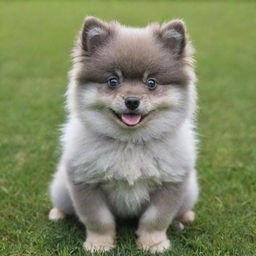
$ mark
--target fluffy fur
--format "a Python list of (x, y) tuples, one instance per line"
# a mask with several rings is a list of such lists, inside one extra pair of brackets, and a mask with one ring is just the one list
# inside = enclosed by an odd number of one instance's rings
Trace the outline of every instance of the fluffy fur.
[[(68, 120), (64, 126), (62, 139), (63, 153), (51, 186), (51, 197), (54, 207), (48, 216), (52, 220), (63, 218), (65, 214), (76, 214), (87, 228), (87, 237), (84, 246), (87, 251), (106, 251), (115, 247), (115, 217), (138, 217), (139, 221), (137, 246), (152, 252), (161, 252), (170, 248), (170, 242), (166, 236), (166, 230), (171, 223), (183, 227), (180, 222), (193, 221), (194, 216), (191, 210), (197, 200), (198, 188), (195, 168), (196, 154), (194, 128), (194, 115), (196, 108), (195, 78), (192, 55), (193, 50), (188, 38), (183, 20), (176, 20), (163, 24), (152, 24), (144, 28), (128, 28), (115, 22), (107, 23), (93, 17), (87, 17), (81, 30), (73, 52), (73, 67), (70, 73), (70, 82), (67, 93)], [(140, 106), (132, 113), (144, 117), (136, 126), (128, 126), (117, 117), (120, 115), (130, 113), (125, 103), (125, 99), (131, 96), (140, 98)], [(120, 84), (117, 88), (108, 88), (107, 81), (112, 77), (118, 77)], [(145, 86), (149, 78), (155, 79), (158, 85), (155, 90), (150, 90)]]

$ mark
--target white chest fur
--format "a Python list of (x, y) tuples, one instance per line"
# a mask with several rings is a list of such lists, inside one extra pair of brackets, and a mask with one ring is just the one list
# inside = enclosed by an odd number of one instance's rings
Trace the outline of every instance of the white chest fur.
[(130, 185), (125, 181), (110, 181), (102, 185), (102, 189), (106, 194), (109, 201), (114, 211), (120, 216), (126, 217), (127, 216), (137, 216), (144, 204), (148, 203), (150, 199), (150, 193), (155, 189), (155, 184), (152, 184), (148, 181), (139, 181), (132, 185)]
[(164, 181), (179, 182), (183, 177), (190, 166), (189, 156), (183, 152), (180, 152), (179, 148), (174, 149), (167, 144), (169, 143), (156, 142), (145, 145), (137, 145), (129, 143), (120, 142), (116, 142), (112, 140), (100, 139), (97, 141), (86, 141), (91, 145), (86, 146), (84, 150), (80, 150), (79, 154), (72, 161), (75, 168), (75, 182), (100, 183), (114, 180), (119, 181), (125, 181), (130, 185), (131, 185), (140, 180), (150, 180), (156, 183), (160, 183)]

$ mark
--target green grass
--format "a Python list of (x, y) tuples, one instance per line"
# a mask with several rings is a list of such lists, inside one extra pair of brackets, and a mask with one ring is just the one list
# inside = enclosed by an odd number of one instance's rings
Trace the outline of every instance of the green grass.
[[(187, 24), (194, 44), (197, 50), (197, 71), (199, 78), (198, 87), (200, 99), (199, 130), (201, 142), (198, 166), (201, 188), (201, 196), (196, 208), (198, 219), (183, 232), (178, 232), (170, 228), (168, 232), (173, 244), (173, 250), (165, 254), (174, 256), (199, 255), (251, 256), (256, 254), (256, 170), (256, 86), (255, 82), (256, 36), (256, 3), (231, 1), (227, 3), (211, 2), (174, 2), (152, 1), (145, 2), (127, 1), (91, 2), (65, 1), (38, 2), (32, 1), (8, 1), (0, 4), (0, 136), (0, 255), (90, 255), (83, 251), (84, 227), (72, 218), (56, 223), (50, 223), (47, 219), (48, 212), (51, 207), (47, 192), (47, 187), (55, 168), (60, 152), (58, 145), (59, 126), (65, 119), (63, 95), (67, 84), (67, 72), (71, 65), (69, 55), (75, 35), (80, 27), (85, 15), (96, 15), (108, 20), (117, 19), (123, 23), (135, 26), (142, 26), (151, 21), (164, 21), (178, 17), (184, 18)], [(106, 255), (149, 255), (136, 249), (134, 232), (136, 227), (134, 223), (120, 223), (118, 233), (118, 248)]]

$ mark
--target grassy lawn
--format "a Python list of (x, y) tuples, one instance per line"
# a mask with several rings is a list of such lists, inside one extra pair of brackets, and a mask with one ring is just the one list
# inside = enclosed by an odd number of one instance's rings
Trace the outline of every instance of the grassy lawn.
[[(221, 3), (203, 2), (123, 1), (98, 2), (72, 1), (41, 1), (10, 1), (0, 3), (0, 160), (0, 255), (61, 255), (90, 255), (83, 251), (84, 228), (72, 217), (58, 223), (51, 223), (46, 219), (50, 206), (47, 189), (60, 154), (58, 140), (60, 124), (65, 120), (64, 105), (64, 94), (67, 82), (67, 72), (71, 65), (69, 55), (76, 34), (85, 16), (89, 14), (99, 16), (107, 20), (116, 19), (125, 24), (135, 26), (142, 26), (151, 21), (164, 21), (181, 16), (186, 22), (192, 39), (197, 50), (197, 71), (199, 78), (198, 87), (200, 99), (200, 109), (198, 117), (201, 144), (198, 165), (201, 188), (201, 196), (196, 208), (198, 219), (182, 233), (170, 228), (168, 233), (173, 245), (172, 251), (165, 254), (174, 256), (199, 255), (251, 256), (256, 255), (256, 109), (256, 70), (255, 66), (256, 54), (256, 4), (247, 2), (231, 2)], [(120, 223), (118, 231), (118, 247), (113, 252), (103, 255), (149, 255), (136, 249), (134, 232), (136, 227), (135, 223)]]

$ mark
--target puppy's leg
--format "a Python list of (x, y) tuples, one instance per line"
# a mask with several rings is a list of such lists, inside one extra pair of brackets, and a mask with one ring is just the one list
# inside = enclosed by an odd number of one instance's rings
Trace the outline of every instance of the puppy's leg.
[(50, 220), (55, 221), (65, 218), (65, 214), (73, 214), (74, 212), (73, 206), (69, 193), (67, 185), (67, 176), (65, 170), (66, 167), (64, 163), (61, 162), (50, 186), (50, 190), (51, 200), (54, 207), (50, 212), (48, 216)]
[(139, 248), (150, 251), (152, 253), (158, 253), (162, 252), (166, 250), (170, 247), (170, 242), (166, 234), (167, 229), (176, 215), (181, 205), (184, 195), (184, 188), (185, 182), (177, 184), (173, 184), (169, 183), (164, 185), (161, 189), (157, 191), (153, 194), (151, 199), (151, 203), (145, 211), (140, 220), (138, 229), (136, 233), (138, 235), (137, 244)]
[(86, 227), (87, 233), (86, 241), (84, 243), (84, 249), (91, 251), (108, 251), (115, 247), (115, 223), (114, 218), (106, 203), (105, 197), (100, 189), (96, 185), (78, 184), (71, 184), (70, 189), (72, 198), (76, 212), (80, 220), (84, 223)]
[(174, 226), (175, 224), (176, 223), (180, 223), (182, 226), (182, 223), (186, 224), (187, 223), (189, 224), (193, 222), (195, 218), (195, 214), (192, 210), (193, 207), (197, 200), (199, 192), (199, 188), (196, 175), (196, 171), (192, 171), (194, 172), (191, 172), (188, 178), (188, 181), (185, 190), (185, 195), (182, 206), (181, 207), (178, 212), (176, 218), (175, 216)]

